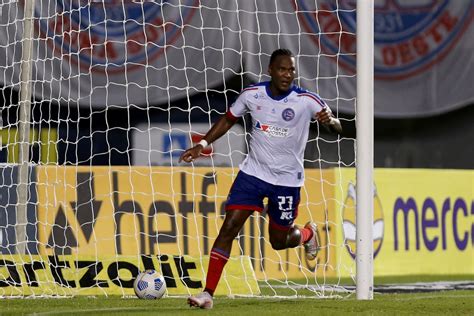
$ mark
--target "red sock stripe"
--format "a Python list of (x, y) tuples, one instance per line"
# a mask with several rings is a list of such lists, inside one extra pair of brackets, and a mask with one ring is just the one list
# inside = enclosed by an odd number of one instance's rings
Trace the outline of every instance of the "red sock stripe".
[(221, 249), (215, 247), (211, 249), (211, 255), (213, 252), (218, 253), (222, 255), (226, 258), (229, 258), (230, 254), (225, 251)]
[(301, 243), (303, 244), (305, 243), (313, 237), (313, 231), (309, 228), (300, 228), (301, 238)]
[(208, 271), (206, 279), (206, 285), (205, 290), (212, 295), (214, 292), (219, 282), (224, 267), (228, 260), (229, 256), (226, 252), (222, 250), (214, 247), (211, 251), (210, 255)]
[(216, 252), (211, 252), (210, 257), (216, 259), (228, 260), (228, 257), (226, 257)]

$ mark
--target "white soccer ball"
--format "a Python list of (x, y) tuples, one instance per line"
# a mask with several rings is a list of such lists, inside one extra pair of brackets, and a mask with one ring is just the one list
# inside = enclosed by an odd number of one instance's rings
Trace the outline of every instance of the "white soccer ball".
[(138, 298), (143, 299), (159, 299), (165, 294), (166, 290), (166, 285), (164, 277), (161, 274), (154, 270), (146, 270), (138, 274), (133, 284), (135, 293)]

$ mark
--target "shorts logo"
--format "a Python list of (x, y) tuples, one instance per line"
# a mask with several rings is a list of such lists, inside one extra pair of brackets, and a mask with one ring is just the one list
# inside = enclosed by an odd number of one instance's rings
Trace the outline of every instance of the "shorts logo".
[(39, 24), (41, 35), (55, 51), (59, 55), (67, 57), (73, 62), (96, 73), (111, 72), (120, 72), (132, 70), (153, 60), (164, 53), (165, 47), (174, 43), (179, 39), (183, 28), (193, 16), (198, 6), (198, 0), (172, 0), (159, 2), (149, 1), (140, 2), (111, 0), (97, 1), (88, 1), (58, 0), (56, 1), (38, 1), (36, 5), (36, 16), (41, 17)]
[(280, 219), (283, 220), (291, 220), (293, 219), (292, 212), (282, 212)]
[(271, 125), (266, 124), (262, 124), (260, 121), (256, 121), (255, 128), (257, 130), (264, 132), (267, 136), (278, 137), (287, 137), (288, 135), (289, 129)]
[(290, 121), (295, 117), (295, 113), (293, 109), (289, 108), (286, 108), (282, 113), (282, 118), (286, 121)]
[[(355, 260), (356, 254), (356, 227), (355, 223), (356, 215), (356, 187), (351, 183), (349, 183), (347, 195), (344, 203), (343, 216), (343, 232), (346, 249), (351, 257)], [(384, 226), (383, 213), (381, 201), (374, 185), (374, 209), (373, 220), (374, 218), (373, 227), (373, 239), (374, 259), (379, 254), (382, 244), (384, 236)]]
[[(407, 78), (426, 71), (441, 60), (457, 43), (467, 39), (462, 37), (472, 20), (474, 1), (426, 0), (380, 0), (375, 2), (375, 45), (374, 49), (375, 61), (375, 75), (377, 79), (391, 80)], [(318, 1), (318, 5), (313, 1), (296, 0), (294, 6), (298, 9), (300, 22), (306, 30), (315, 35), (310, 37), (315, 45), (320, 45), (322, 50), (326, 53), (332, 54), (341, 53), (338, 58), (339, 65), (355, 73), (356, 60), (355, 56), (356, 48), (356, 0), (341, 0), (336, 2), (331, 0)]]

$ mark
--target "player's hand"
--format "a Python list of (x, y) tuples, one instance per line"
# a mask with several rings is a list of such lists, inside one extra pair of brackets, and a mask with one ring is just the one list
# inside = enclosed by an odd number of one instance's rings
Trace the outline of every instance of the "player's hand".
[(184, 161), (188, 163), (192, 162), (193, 161), (200, 156), (201, 153), (203, 149), (202, 145), (198, 144), (198, 145), (186, 150), (180, 157), (178, 162)]
[(330, 124), (333, 118), (332, 112), (331, 111), (328, 107), (324, 107), (321, 111), (316, 114), (316, 119), (322, 124), (326, 125)]

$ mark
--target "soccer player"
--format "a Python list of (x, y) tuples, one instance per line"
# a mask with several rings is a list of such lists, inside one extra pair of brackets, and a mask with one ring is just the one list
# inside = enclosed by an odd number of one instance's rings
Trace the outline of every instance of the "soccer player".
[(272, 53), (267, 71), (272, 79), (268, 82), (263, 82), (244, 88), (230, 109), (211, 128), (199, 143), (182, 154), (179, 161), (191, 162), (200, 156), (203, 149), (226, 133), (242, 115), (249, 113), (252, 119), (252, 128), (248, 155), (240, 166), (240, 170), (230, 190), (226, 204), (226, 214), (225, 219), (211, 250), (205, 288), (202, 293), (188, 298), (188, 305), (208, 309), (213, 307), (213, 295), (231, 251), (233, 241), (253, 211), (260, 211), (264, 210), (263, 199), (268, 198), (267, 212), (270, 221), (269, 234), (272, 247), (277, 250), (296, 247), (300, 245), (304, 246), (307, 259), (314, 260), (318, 253), (317, 226), (309, 221), (302, 229), (294, 225), (300, 200), (300, 189), (304, 181), (303, 157), (311, 120), (315, 119), (330, 130), (337, 133), (343, 132), (340, 121), (334, 117), (328, 106), (318, 95), (293, 85), (296, 70), (294, 57), (291, 51), (286, 49), (278, 49)]

